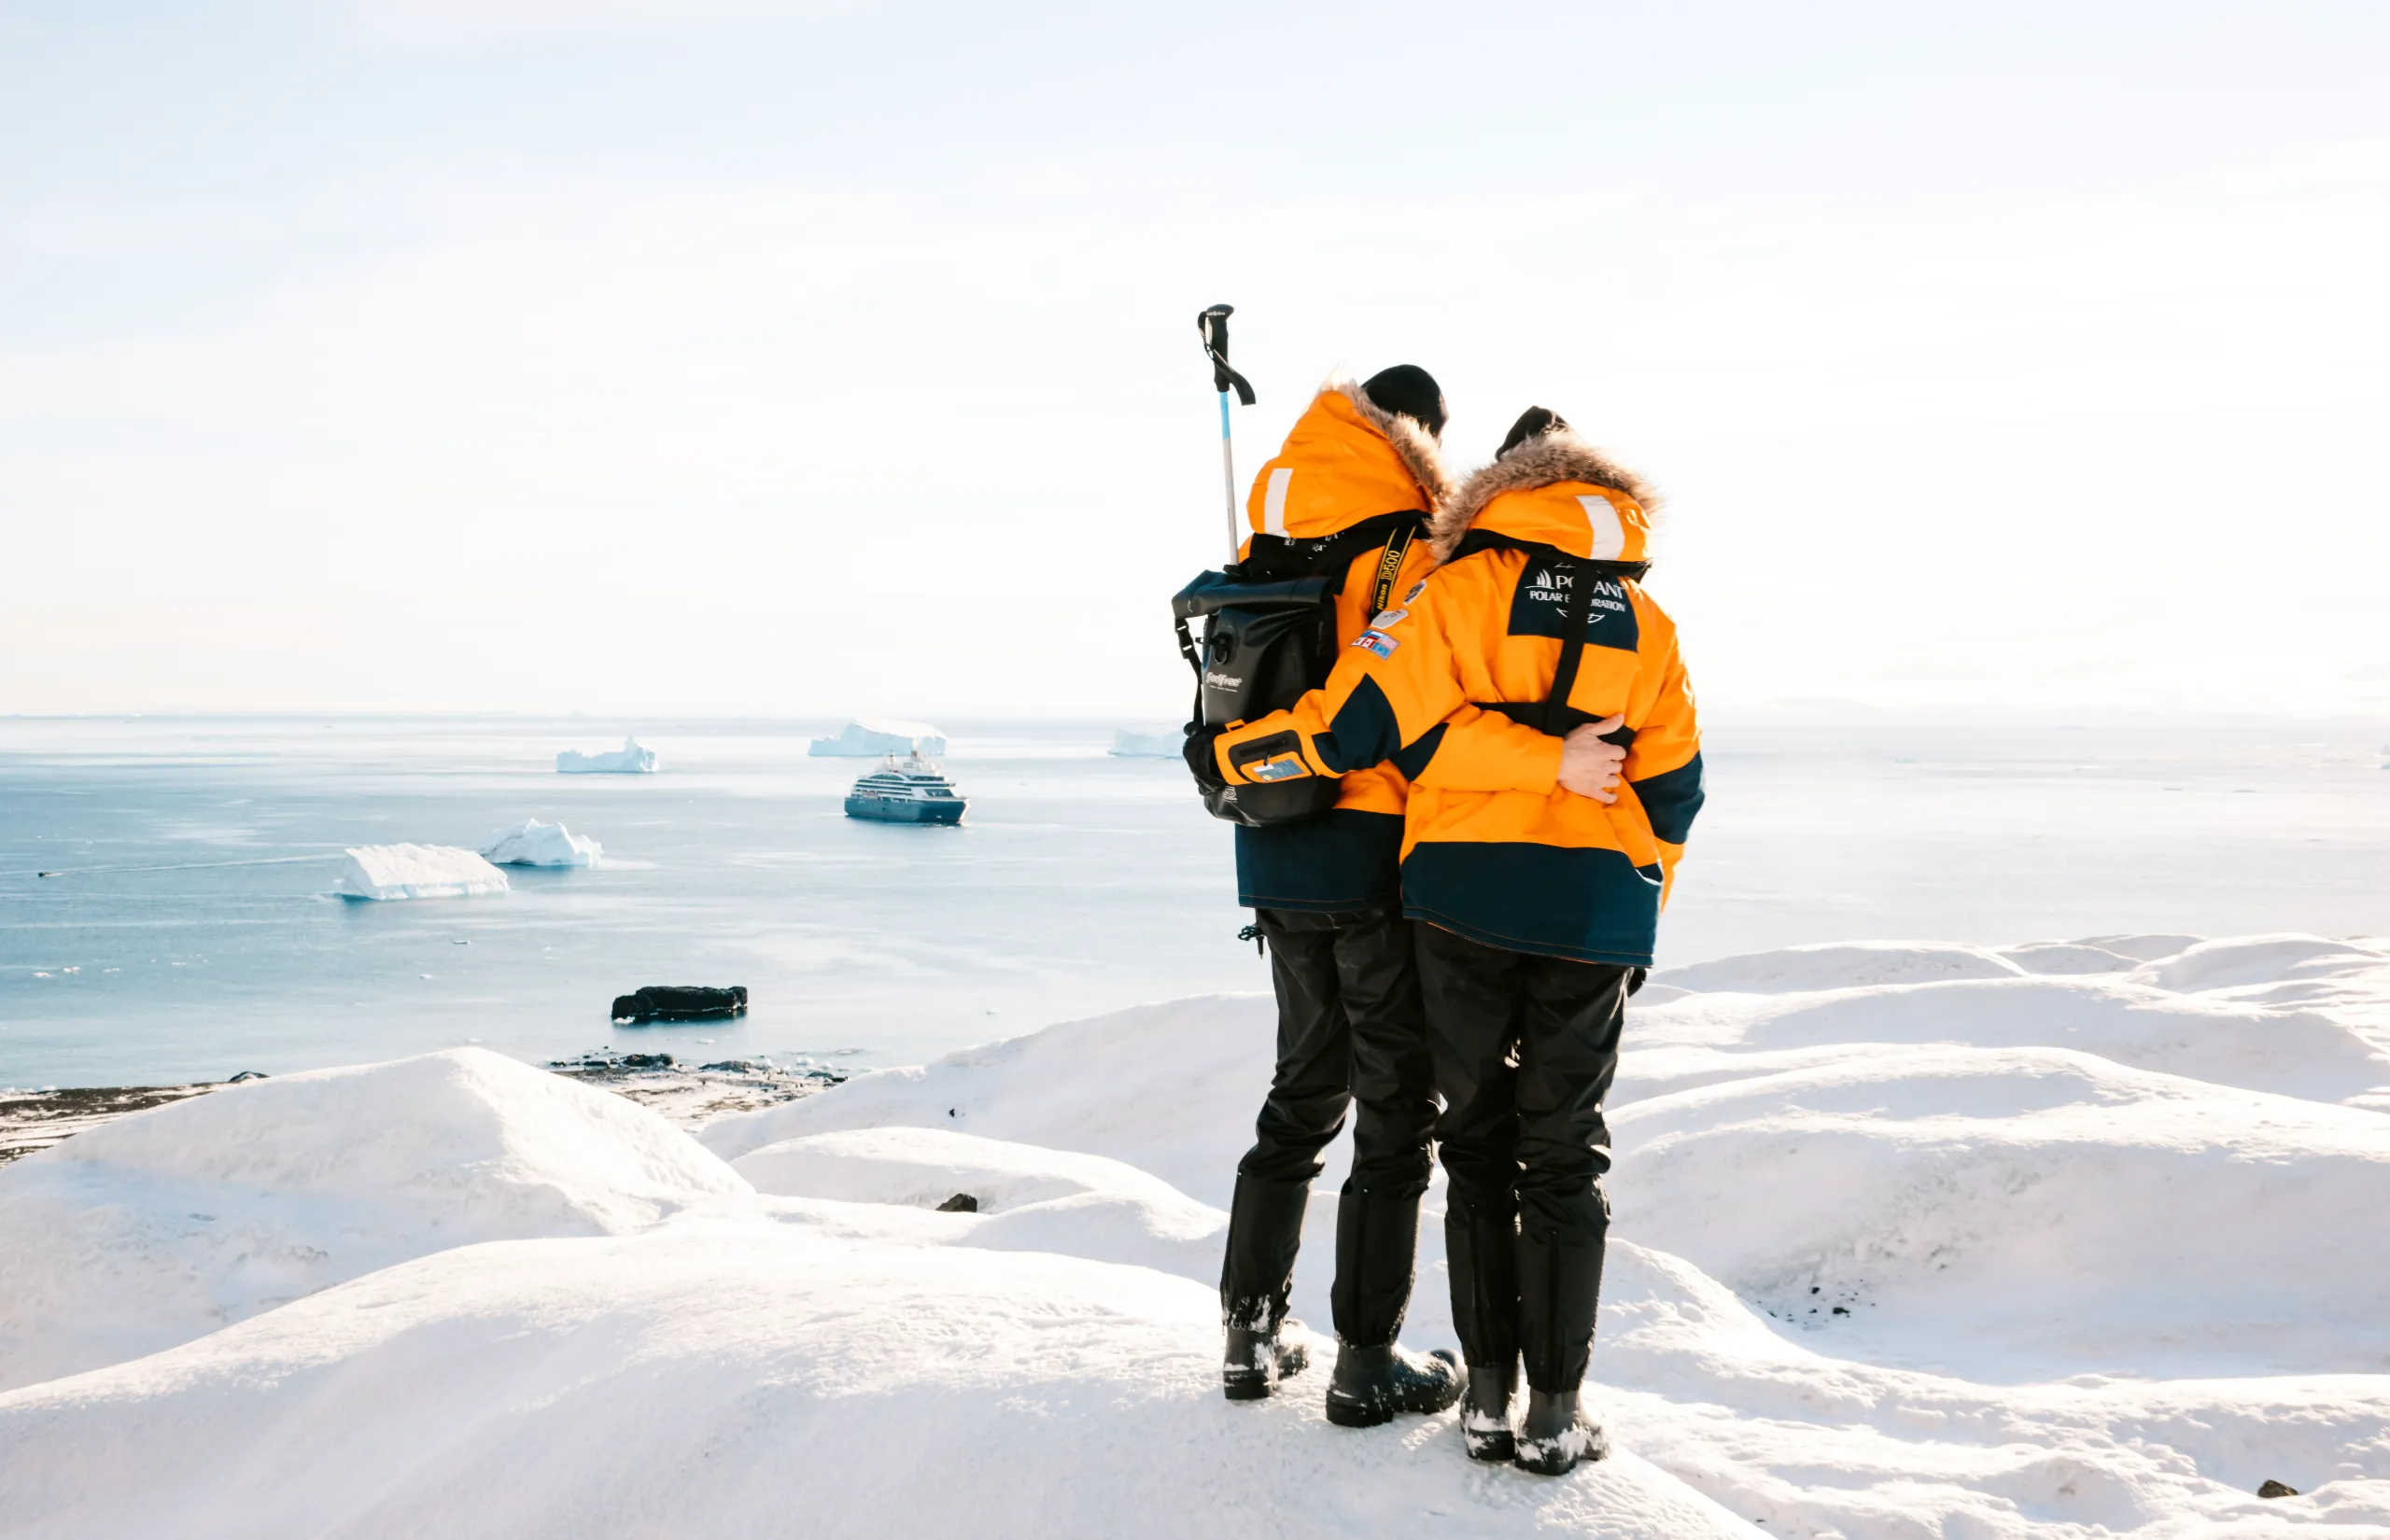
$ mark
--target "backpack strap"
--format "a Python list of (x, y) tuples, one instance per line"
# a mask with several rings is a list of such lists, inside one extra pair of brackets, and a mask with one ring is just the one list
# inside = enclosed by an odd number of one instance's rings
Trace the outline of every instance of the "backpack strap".
[(1576, 568), (1596, 577), (1641, 581), (1652, 565), (1648, 561), (1625, 562), (1577, 557), (1547, 543), (1523, 540), (1491, 531), (1472, 528), (1463, 536), (1447, 563), (1487, 550), (1514, 551), (1553, 561), (1576, 563)]
[(1568, 575), (1568, 590), (1561, 602), (1561, 649), (1552, 684), (1543, 704), (1542, 730), (1553, 736), (1564, 736), (1573, 727), (1579, 715), (1568, 704), (1580, 669), (1584, 648), (1588, 608), (1587, 595), (1595, 577), (1583, 569), (1578, 558), (1564, 555), (1552, 562), (1554, 571)]
[[(1490, 531), (1473, 529), (1466, 533), (1447, 563), (1483, 551), (1516, 551), (1546, 563), (1557, 573), (1569, 577), (1560, 612), (1561, 648), (1550, 691), (1542, 702), (1482, 702), (1473, 704), (1559, 737), (1592, 719), (1568, 705), (1584, 652), (1591, 586), (1599, 578), (1638, 581), (1649, 571), (1650, 562), (1624, 562), (1580, 557), (1545, 543), (1521, 540)], [(1608, 738), (1632, 743), (1633, 730), (1623, 727)]]
[[(1305, 539), (1258, 533), (1251, 538), (1245, 559), (1226, 572), (1230, 581), (1261, 581), (1313, 575), (1329, 577), (1331, 593), (1341, 593), (1346, 570), (1355, 557), (1370, 547), (1388, 545), (1399, 538), (1406, 551), (1410, 540), (1424, 529), (1428, 514), (1415, 510), (1372, 516), (1329, 536)], [(1392, 580), (1382, 564), (1381, 571), (1390, 594)], [(1392, 569), (1399, 573), (1399, 559)]]

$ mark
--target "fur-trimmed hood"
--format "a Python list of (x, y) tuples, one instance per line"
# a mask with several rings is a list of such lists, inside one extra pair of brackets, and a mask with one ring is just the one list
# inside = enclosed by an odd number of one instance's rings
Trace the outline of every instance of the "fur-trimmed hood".
[(1386, 412), (1369, 398), (1358, 382), (1348, 376), (1333, 376), (1321, 385), (1314, 398), (1332, 392), (1344, 396), (1356, 413), (1387, 438), (1419, 486), (1427, 494), (1431, 512), (1439, 512), (1452, 500), (1454, 486), (1438, 441), (1412, 416)]
[(1375, 516), (1415, 509), (1434, 518), (1452, 494), (1452, 484), (1436, 441), (1413, 419), (1378, 408), (1351, 380), (1332, 379), (1324, 384), (1288, 434), (1278, 454), (1261, 467), (1251, 484), (1246, 505), (1246, 530), (1297, 539), (1321, 539)]
[(1660, 495), (1638, 474), (1620, 466), (1572, 431), (1563, 429), (1531, 438), (1469, 475), (1436, 512), (1429, 533), (1438, 562), (1447, 561), (1462, 538), (1499, 497), (1565, 484), (1582, 484), (1618, 495), (1609, 499), (1615, 507), (1622, 499), (1631, 507), (1618, 510), (1635, 525), (1648, 530), (1648, 515), (1659, 507)]

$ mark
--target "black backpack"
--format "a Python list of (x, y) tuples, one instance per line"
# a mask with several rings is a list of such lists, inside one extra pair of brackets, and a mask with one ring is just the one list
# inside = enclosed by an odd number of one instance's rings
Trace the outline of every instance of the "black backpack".
[[(1198, 679), (1191, 730), (1251, 721), (1293, 706), (1303, 693), (1325, 684), (1337, 654), (1336, 602), (1353, 560), (1371, 547), (1382, 548), (1374, 577), (1371, 614), (1382, 613), (1393, 603), (1393, 588), (1412, 541), (1424, 531), (1428, 515), (1415, 511), (1375, 516), (1329, 537), (1306, 540), (1258, 533), (1252, 537), (1245, 559), (1218, 571), (1205, 571), (1173, 597), (1173, 611), (1180, 649)], [(1212, 816), (1253, 828), (1303, 819), (1334, 806), (1340, 790), (1337, 779), (1290, 772), (1286, 783), (1229, 786), (1203, 793)], [(1200, 647), (1188, 623), (1199, 616), (1206, 622)]]

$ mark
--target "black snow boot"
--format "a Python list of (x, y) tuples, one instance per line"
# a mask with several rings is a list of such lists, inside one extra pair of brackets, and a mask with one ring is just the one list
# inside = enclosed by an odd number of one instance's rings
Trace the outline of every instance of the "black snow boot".
[(1301, 1342), (1282, 1340), (1278, 1329), (1250, 1330), (1230, 1325), (1227, 1329), (1222, 1375), (1225, 1398), (1234, 1401), (1259, 1400), (1271, 1395), (1281, 1379), (1299, 1374), (1309, 1365), (1308, 1348)]
[(1515, 1464), (1525, 1471), (1546, 1476), (1565, 1476), (1579, 1463), (1601, 1461), (1610, 1450), (1605, 1431), (1580, 1407), (1578, 1391), (1546, 1392), (1530, 1389), (1525, 1417), (1516, 1439)]
[(1510, 1405), (1517, 1384), (1517, 1363), (1514, 1357), (1507, 1365), (1488, 1366), (1469, 1365), (1460, 1421), (1467, 1451), (1471, 1460), (1509, 1463), (1517, 1453), (1510, 1418)]
[(1328, 1421), (1343, 1427), (1369, 1427), (1385, 1423), (1400, 1413), (1433, 1414), (1449, 1408), (1460, 1396), (1462, 1378), (1457, 1355), (1441, 1349), (1424, 1357), (1412, 1354), (1394, 1343), (1363, 1348), (1342, 1342), (1325, 1402)]

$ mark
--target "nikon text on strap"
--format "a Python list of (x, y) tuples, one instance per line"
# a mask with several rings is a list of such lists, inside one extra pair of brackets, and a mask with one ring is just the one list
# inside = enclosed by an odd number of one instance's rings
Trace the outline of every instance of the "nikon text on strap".
[(1412, 524), (1399, 526), (1382, 553), (1374, 579), (1370, 611), (1372, 620), (1391, 608), (1394, 588), (1418, 525)]

